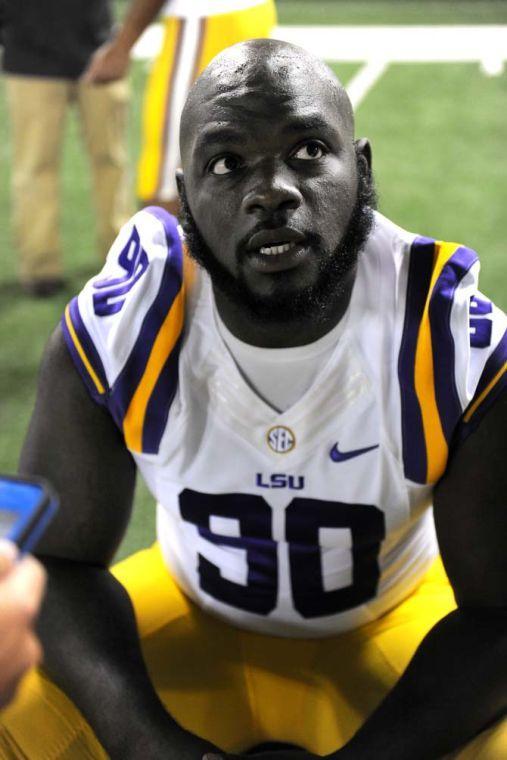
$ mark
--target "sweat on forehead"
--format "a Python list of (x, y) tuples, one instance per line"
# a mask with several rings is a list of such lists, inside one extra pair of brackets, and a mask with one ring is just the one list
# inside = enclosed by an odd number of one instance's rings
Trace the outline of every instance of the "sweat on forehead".
[(190, 91), (181, 118), (180, 138), (182, 154), (188, 138), (206, 119), (206, 106), (210, 99), (222, 95), (226, 97), (229, 93), (254, 92), (260, 97), (274, 87), (281, 92), (286, 91), (288, 95), (296, 88), (327, 95), (335, 100), (337, 111), (346, 127), (353, 135), (354, 125), (353, 111), (347, 93), (337, 78), (325, 63), (302, 48), (279, 40), (260, 39), (239, 43), (226, 49), (215, 57), (194, 84)]

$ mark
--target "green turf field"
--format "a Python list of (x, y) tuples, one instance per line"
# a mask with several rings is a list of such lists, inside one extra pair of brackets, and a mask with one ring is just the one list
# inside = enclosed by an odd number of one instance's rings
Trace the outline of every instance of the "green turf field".
[(320, 24), (324, 25), (337, 24), (486, 24), (507, 23), (507, 4), (502, 0), (331, 0), (277, 0), (280, 24)]
[[(357, 132), (372, 139), (381, 210), (403, 226), (423, 234), (466, 242), (480, 252), (483, 263), (482, 289), (500, 305), (507, 307), (504, 219), (507, 202), (507, 156), (506, 152), (507, 74), (487, 78), (475, 64), (392, 64), (357, 110)], [(32, 301), (21, 294), (16, 284), (16, 257), (9, 231), (9, 147), (3, 84), (0, 78), (0, 246), (2, 266), (0, 280), (0, 471), (14, 471), (34, 398), (36, 371), (44, 344), (68, 299), (96, 269), (98, 259), (93, 236), (93, 214), (89, 198), (89, 178), (75, 119), (70, 119), (63, 158), (62, 209), (64, 256), (70, 284), (67, 294), (49, 301)], [(490, 1), (462, 2), (361, 2), (287, 0), (279, 3), (280, 23), (404, 24), (409, 23), (507, 23), (507, 3)], [(139, 487), (134, 517), (120, 552), (121, 557), (150, 542), (154, 535), (154, 512), (152, 502), (144, 487)], [(139, 142), (139, 112), (146, 65), (137, 62), (132, 69), (132, 112), (129, 139), (133, 175)], [(356, 72), (358, 65), (344, 64), (334, 67), (345, 83)]]

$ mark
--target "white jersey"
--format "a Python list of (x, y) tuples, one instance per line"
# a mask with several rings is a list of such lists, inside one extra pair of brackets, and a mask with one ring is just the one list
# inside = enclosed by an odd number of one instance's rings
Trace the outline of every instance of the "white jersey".
[(158, 504), (158, 536), (167, 566), (183, 590), (203, 608), (236, 625), (271, 634), (308, 637), (334, 634), (367, 623), (397, 604), (418, 585), (437, 552), (431, 505), (432, 488), (445, 470), (450, 449), (460, 444), (505, 385), (506, 317), (476, 289), (479, 266), (476, 253), (458, 244), (437, 242), (405, 232), (379, 214), (359, 264), (352, 297), (334, 350), (304, 395), (281, 414), (253, 392), (238, 369), (216, 326), (209, 277), (199, 270), (188, 285), (183, 265), (184, 256), (176, 221), (160, 208), (139, 211), (120, 233), (99, 276), (91, 280), (67, 308), (62, 324), (69, 349), (92, 397), (110, 411)]
[(185, 18), (198, 18), (231, 13), (237, 11), (241, 11), (262, 4), (266, 0), (169, 0), (163, 7), (162, 12), (163, 16)]

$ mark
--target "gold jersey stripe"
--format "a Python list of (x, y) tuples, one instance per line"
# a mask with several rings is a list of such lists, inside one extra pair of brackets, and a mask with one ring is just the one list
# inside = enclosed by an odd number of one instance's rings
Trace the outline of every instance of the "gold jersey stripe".
[(507, 369), (507, 361), (500, 369), (483, 391), (470, 407), (467, 411), (463, 418), (464, 423), (468, 423), (471, 418), (477, 409), (488, 395), (493, 388), (498, 382), (506, 371)]
[(86, 355), (79, 339), (73, 325), (70, 314), (70, 307), (68, 304), (65, 310), (65, 321), (70, 335), (77, 351), (97, 390), (102, 396), (105, 392), (105, 389), (93, 368)]
[(427, 475), (426, 482), (436, 482), (442, 474), (445, 468), (448, 456), (448, 447), (443, 430), (436, 399), (434, 375), (433, 350), (429, 314), (429, 304), (434, 287), (446, 263), (460, 246), (455, 243), (448, 243), (436, 241), (435, 248), (433, 271), (419, 330), (415, 360), (415, 387), (421, 410), (427, 455)]
[(130, 403), (123, 422), (123, 428), (126, 444), (129, 449), (136, 452), (142, 452), (143, 431), (147, 406), (158, 379), (167, 359), (170, 355), (182, 331), (184, 316), (184, 288), (182, 287), (162, 325), (153, 344), (144, 373)]

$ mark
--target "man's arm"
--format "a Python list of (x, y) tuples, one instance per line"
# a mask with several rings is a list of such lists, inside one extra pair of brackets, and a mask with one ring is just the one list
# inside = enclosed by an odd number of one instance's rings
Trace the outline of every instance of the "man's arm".
[(128, 69), (130, 58), (130, 52), (133, 46), (142, 33), (156, 17), (166, 0), (133, 0), (122, 24), (112, 40), (103, 44), (95, 52), (91, 58), (88, 66), (82, 76), (82, 81), (89, 84), (103, 84), (117, 80), (125, 76)]
[(47, 593), (40, 620), (39, 630), (45, 653), (44, 664), (51, 676), (76, 704), (93, 727), (99, 739), (112, 758), (149, 760), (156, 758), (197, 760), (210, 745), (182, 730), (167, 714), (152, 685), (141, 654), (132, 605), (126, 592), (107, 569), (125, 530), (131, 511), (135, 480), (135, 466), (109, 414), (91, 400), (73, 365), (59, 328), (50, 340), (41, 368), (36, 405), (22, 453), (20, 467), (21, 473), (46, 477), (55, 485), (60, 497), (60, 510), (38, 547), (38, 552), (48, 571)]
[(435, 519), (442, 557), (456, 596), (458, 609), (439, 622), (424, 639), (399, 682), (345, 748), (334, 755), (337, 759), (384, 760), (434, 760), (461, 746), (504, 714), (507, 707), (507, 638), (505, 609), (507, 605), (506, 520), (507, 468), (505, 462), (505, 432), (507, 428), (507, 398), (503, 397), (493, 406), (476, 431), (464, 443), (452, 459), (434, 494)]

